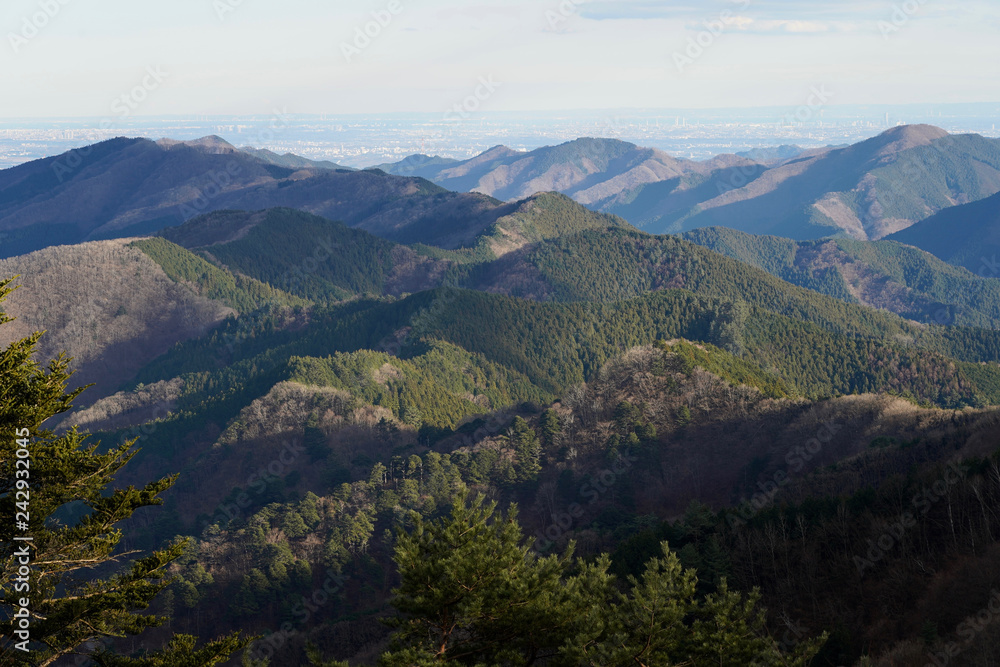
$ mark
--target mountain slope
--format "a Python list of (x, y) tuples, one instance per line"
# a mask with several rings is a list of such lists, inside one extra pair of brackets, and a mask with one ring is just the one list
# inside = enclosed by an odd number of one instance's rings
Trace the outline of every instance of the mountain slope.
[(589, 206), (642, 184), (677, 178), (689, 173), (706, 174), (721, 168), (737, 166), (751, 167), (755, 162), (734, 156), (723, 156), (704, 163), (678, 160), (659, 150), (642, 148), (630, 143), (612, 139), (582, 138), (555, 146), (544, 147), (530, 152), (518, 152), (503, 146), (495, 147), (472, 159), (456, 163), (435, 158), (414, 156), (388, 167), (395, 173), (421, 175), (451, 190), (480, 192), (509, 201), (528, 197), (538, 192), (557, 191), (570, 196), (575, 200)]
[[(0, 171), (0, 256), (13, 256), (47, 246), (98, 239), (141, 235), (181, 223), (201, 213), (227, 208), (253, 210), (281, 206), (304, 210), (387, 236), (430, 219), (466, 220), (469, 227), (490, 225), (489, 212), (501, 204), (482, 195), (451, 193), (423, 179), (395, 177), (376, 170), (356, 171), (321, 169), (296, 169), (268, 164), (227, 144), (207, 138), (196, 142), (153, 141), (121, 138)], [(476, 223), (485, 214), (488, 219)]]
[(313, 300), (342, 299), (357, 294), (400, 294), (439, 286), (442, 274), (451, 263), (421, 256), (411, 249), (339, 223), (293, 209), (271, 209), (252, 213), (237, 211), (220, 211), (197, 218), (179, 227), (167, 228), (159, 233), (163, 238), (202, 255), (232, 270)]
[(278, 154), (266, 149), (259, 149), (252, 147), (243, 147), (238, 150), (269, 164), (298, 170), (315, 168), (352, 171), (353, 169), (325, 160), (317, 161), (306, 158), (290, 153)]
[[(916, 325), (886, 311), (935, 325), (952, 324), (993, 328), (1000, 304), (1000, 285), (985, 284), (964, 272), (939, 262), (918, 251), (887, 243), (874, 254), (866, 242), (838, 241), (857, 256), (853, 258), (835, 244), (803, 242), (801, 253), (795, 242), (771, 237), (756, 237), (728, 230), (717, 230), (720, 237), (732, 243), (719, 243), (718, 254), (677, 236), (653, 236), (622, 230), (586, 232), (530, 246), (494, 262), (462, 269), (462, 286), (540, 301), (613, 301), (632, 298), (657, 290), (681, 288), (703, 295), (743, 302), (820, 325), (830, 331), (875, 337), (920, 339), (945, 351), (947, 336), (995, 339), (994, 331)], [(691, 233), (694, 241), (704, 232)]]
[[(773, 254), (773, 260), (758, 269), (674, 236), (657, 237), (619, 226), (589, 229), (583, 224), (598, 217), (563, 196), (547, 195), (527, 201), (529, 215), (498, 218), (499, 234), (481, 237), (474, 262), (458, 264), (445, 251), (404, 247), (308, 214), (282, 209), (256, 213), (218, 212), (162, 234), (236, 273), (269, 282), (308, 299), (334, 300), (357, 294), (398, 295), (447, 284), (541, 301), (583, 301), (612, 302), (679, 287), (703, 296), (744, 303), (821, 326), (834, 333), (885, 340), (902, 339), (969, 361), (990, 361), (1000, 354), (1000, 334), (986, 330), (919, 325), (875, 308), (888, 308), (910, 319), (921, 319), (931, 324), (961, 324), (993, 327), (999, 300), (994, 290), (966, 292), (981, 283), (956, 269), (931, 262), (925, 254), (890, 243), (874, 246), (853, 242), (803, 244), (801, 251), (792, 241), (752, 237), (725, 230), (728, 248), (753, 241), (766, 245), (754, 255), (743, 249), (749, 263)], [(498, 240), (518, 237), (520, 248), (497, 249)], [(582, 210), (587, 213), (580, 221), (573, 216)]]
[(5, 312), (18, 319), (4, 327), (0, 347), (40, 329), (46, 331), (40, 342), (39, 357), (47, 360), (63, 350), (74, 359), (74, 386), (96, 383), (98, 388), (87, 392), (83, 399), (91, 401), (113, 392), (118, 386), (132, 378), (138, 370), (179, 342), (203, 335), (235, 312), (221, 302), (201, 296), (170, 278), (157, 263), (122, 239), (47, 249), (16, 258), (0, 260), (0, 275), (21, 275), (20, 286), (4, 304)]
[(679, 161), (663, 152), (612, 139), (581, 139), (528, 152), (517, 152), (500, 145), (470, 160), (456, 163), (417, 155), (386, 169), (420, 175), (452, 190), (481, 192), (505, 200), (520, 199), (541, 191), (558, 191), (594, 209), (619, 215), (635, 226), (653, 233), (678, 232), (709, 226), (723, 226), (757, 234), (767, 233), (801, 240), (831, 235), (878, 240), (948, 207), (982, 199), (1000, 191), (1000, 141), (975, 135), (950, 135), (937, 127), (918, 125), (897, 127), (869, 140), (850, 146), (804, 151), (789, 147), (751, 154), (769, 162), (766, 166), (745, 156), (722, 155), (705, 162)]
[(945, 210), (913, 226), (890, 237), (893, 240), (916, 246), (948, 262), (965, 268), (982, 277), (1000, 278), (1000, 198), (1000, 194), (979, 201)]
[[(753, 233), (766, 233), (800, 240), (834, 234), (863, 239), (878, 239), (906, 227), (945, 208), (992, 195), (1000, 189), (1000, 141), (973, 135), (952, 136), (932, 126), (903, 126), (853, 146), (808, 153), (767, 170), (746, 184), (717, 181), (717, 190), (693, 203), (684, 188), (662, 194), (656, 214), (643, 221), (629, 220), (648, 231), (683, 231), (706, 226), (723, 226)], [(624, 205), (620, 200), (601, 203), (600, 209), (620, 213)]]
[(591, 211), (564, 195), (553, 192), (541, 192), (498, 209), (496, 221), (479, 235), (475, 244), (478, 256), (493, 259), (537, 242), (568, 236), (587, 230), (634, 229), (626, 221), (617, 216)]
[(769, 236), (756, 236), (724, 228), (706, 228), (684, 233), (683, 238), (750, 265), (756, 266), (791, 283), (850, 302), (891, 311), (906, 318), (921, 322), (995, 328), (1000, 327), (1000, 281), (984, 280), (940, 260), (928, 253), (893, 241), (866, 242), (843, 239), (824, 241), (797, 241)]
[[(919, 341), (900, 326), (898, 336), (856, 323), (844, 323), (850, 333), (839, 333), (759, 307), (672, 289), (616, 303), (537, 303), (499, 295), (440, 288), (393, 302), (357, 301), (313, 312), (306, 327), (291, 333), (263, 321), (252, 324), (257, 334), (242, 331), (238, 323), (229, 325), (209, 339), (181, 346), (144, 370), (140, 378), (147, 385), (222, 364), (226, 369), (211, 384), (216, 390), (191, 401), (216, 401), (215, 394), (226, 395), (223, 386), (249, 386), (247, 373), (264, 380), (269, 368), (278, 368), (289, 356), (312, 356), (365, 349), (397, 350), (405, 359), (408, 349), (426, 339), (446, 341), (524, 375), (541, 390), (557, 394), (590, 377), (603, 362), (630, 346), (679, 337), (707, 342), (745, 353), (804, 395), (822, 395), (894, 390), (947, 406), (1000, 401), (1000, 337), (982, 332), (937, 332)], [(246, 340), (246, 346), (231, 345), (233, 339)]]
[[(528, 543), (541, 553), (561, 553), (568, 540), (575, 540), (583, 557), (612, 549), (618, 575), (635, 574), (661, 540), (668, 540), (687, 567), (697, 567), (701, 586), (710, 592), (723, 576), (739, 589), (761, 586), (779, 637), (789, 616), (801, 626), (838, 630), (828, 653), (833, 664), (850, 664), (864, 652), (880, 653), (897, 641), (922, 636), (919, 624), (875, 623), (869, 618), (882, 600), (930, 615), (948, 629), (979, 609), (995, 578), (997, 517), (981, 505), (1000, 490), (989, 466), (995, 463), (997, 410), (956, 412), (921, 408), (887, 396), (855, 396), (816, 401), (770, 398), (753, 387), (722, 378), (735, 359), (710, 347), (678, 341), (624, 351), (544, 413), (538, 408), (490, 413), (437, 441), (433, 450), (419, 445), (415, 426), (360, 398), (365, 391), (382, 392), (415, 371), (409, 363), (366, 353), (308, 362), (317, 372), (274, 384), (222, 432), (179, 454), (186, 467), (166, 510), (177, 518), (156, 527), (160, 533), (193, 535), (197, 546), (176, 570), (182, 592), (205, 618), (178, 606), (176, 626), (217, 633), (237, 624), (252, 631), (273, 625), (288, 608), (285, 601), (317, 589), (331, 572), (342, 575), (322, 614), (304, 619), (293, 637), (272, 651), (278, 664), (295, 664), (307, 639), (326, 647), (328, 653), (365, 662), (365, 645), (383, 640), (377, 623), (364, 624), (373, 609), (383, 613), (392, 583), (382, 575), (392, 551), (384, 530), (410, 509), (430, 516), (448, 504), (456, 487), (491, 492), (501, 505), (517, 500)], [(944, 463), (953, 455), (969, 475), (904, 536), (905, 546), (884, 555), (905, 580), (856, 571), (851, 560), (899, 516), (899, 497), (912, 498), (941, 478)], [(521, 486), (512, 477), (525, 456), (509, 434), (514, 416), (522, 416), (541, 442), (536, 480)], [(277, 460), (266, 484), (255, 483), (256, 475)], [(166, 434), (161, 427), (146, 444), (158, 449)], [(356, 372), (361, 382), (335, 387)], [(837, 520), (851, 527), (838, 535)], [(865, 585), (844, 585), (863, 576)], [(759, 378), (767, 373), (744, 366)]]

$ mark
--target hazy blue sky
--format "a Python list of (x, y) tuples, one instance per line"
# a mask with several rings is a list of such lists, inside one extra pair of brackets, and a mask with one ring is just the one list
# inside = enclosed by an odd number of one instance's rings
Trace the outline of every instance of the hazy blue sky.
[[(153, 85), (131, 112), (137, 115), (186, 114), (264, 114), (279, 106), (293, 113), (336, 113), (445, 110), (474, 93), (481, 76), (503, 84), (480, 105), (490, 110), (543, 110), (581, 108), (719, 107), (804, 104), (811, 86), (825, 85), (837, 104), (998, 101), (1000, 2), (926, 0), (922, 1), (708, 0), (701, 2), (509, 0), (394, 0), (401, 9), (371, 42), (348, 62), (341, 45), (354, 43), (355, 29), (372, 20), (372, 12), (387, 12), (391, 0), (163, 0), (4, 0), (0, 14), (0, 117), (116, 115), (124, 108), (113, 101), (144, 81)], [(719, 36), (700, 35), (705, 52), (678, 67), (675, 53), (685, 54), (690, 39), (697, 39), (705, 21), (719, 21), (726, 11), (726, 26)], [(158, 86), (145, 72), (156, 66), (167, 75)], [(29, 40), (24, 21), (45, 24)], [(52, 18), (40, 14), (47, 2)]]

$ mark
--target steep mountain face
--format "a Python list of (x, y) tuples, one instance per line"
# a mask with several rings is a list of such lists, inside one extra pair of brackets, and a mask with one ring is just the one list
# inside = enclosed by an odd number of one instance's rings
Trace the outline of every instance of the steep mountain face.
[(429, 220), (473, 220), (500, 205), (484, 195), (451, 193), (422, 179), (391, 176), (374, 170), (360, 172), (276, 166), (240, 151), (220, 140), (208, 138), (196, 142), (152, 141), (141, 139), (114, 139), (56, 157), (43, 159), (0, 172), (0, 256), (13, 256), (51, 245), (139, 235), (180, 224), (199, 214), (227, 208), (255, 210), (283, 205), (300, 209), (389, 236), (412, 224), (423, 225)]
[(850, 147), (808, 152), (760, 173), (748, 173), (735, 180), (715, 179), (710, 187), (702, 183), (654, 184), (652, 193), (640, 189), (597, 204), (601, 210), (617, 213), (644, 230), (656, 233), (677, 232), (708, 226), (722, 226), (757, 234), (771, 234), (801, 240), (836, 234), (859, 239), (880, 239), (948, 207), (987, 197), (1000, 190), (1000, 141), (975, 135), (950, 136), (941, 129), (929, 126), (904, 126)]
[(1000, 194), (985, 199), (945, 210), (909, 228), (891, 236), (892, 240), (918, 247), (950, 263), (963, 267), (983, 278), (1000, 278)]
[(965, 270), (946, 263), (927, 252), (893, 241), (864, 242), (847, 239), (819, 241), (799, 241), (769, 236), (756, 236), (734, 230), (716, 227), (696, 230), (682, 234), (685, 239), (766, 271), (791, 283), (850, 302), (890, 311), (909, 319), (929, 323), (996, 328), (1000, 327), (1000, 280), (982, 279)]

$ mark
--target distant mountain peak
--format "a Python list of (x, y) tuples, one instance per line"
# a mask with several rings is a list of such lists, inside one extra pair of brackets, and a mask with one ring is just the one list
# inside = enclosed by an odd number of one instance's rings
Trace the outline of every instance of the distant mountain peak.
[(892, 128), (875, 137), (872, 141), (881, 145), (879, 155), (887, 155), (897, 153), (921, 146), (929, 145), (935, 141), (949, 136), (948, 132), (938, 127), (924, 124), (917, 125), (905, 125)]
[(213, 154), (218, 154), (235, 153), (238, 149), (227, 141), (216, 135), (210, 135), (195, 140), (181, 141), (166, 138), (162, 138), (155, 142), (158, 146), (168, 150), (181, 145), (200, 149)]
[(637, 145), (617, 138), (593, 137), (582, 137), (563, 143), (562, 145), (620, 145), (630, 148), (637, 148)]
[(472, 159), (483, 158), (497, 158), (522, 153), (522, 152), (502, 144), (491, 147), (474, 158)]

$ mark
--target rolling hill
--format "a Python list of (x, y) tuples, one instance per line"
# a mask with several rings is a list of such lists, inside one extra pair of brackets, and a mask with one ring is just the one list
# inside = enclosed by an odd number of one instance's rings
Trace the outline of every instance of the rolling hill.
[[(21, 272), (24, 287), (2, 306), (18, 319), (3, 326), (1, 344), (45, 327), (43, 356), (68, 348), (83, 380), (99, 383), (61, 425), (92, 431), (105, 447), (137, 437), (139, 450), (115, 483), (127, 486), (179, 472), (161, 506), (123, 525), (129, 549), (152, 550), (185, 535), (192, 541), (170, 570), (172, 582), (151, 611), (172, 617), (128, 648), (135, 656), (176, 631), (207, 637), (235, 629), (264, 635), (243, 658), (268, 657), (275, 666), (305, 664), (307, 642), (323, 656), (371, 665), (387, 644), (389, 601), (399, 580), (392, 558), (396, 529), (447, 514), (461, 490), (519, 506), (525, 549), (560, 556), (571, 540), (586, 563), (610, 552), (611, 573), (627, 583), (667, 541), (685, 567), (698, 569), (697, 594), (760, 589), (770, 636), (787, 647), (826, 630), (831, 633), (815, 665), (857, 664), (864, 654), (883, 664), (925, 664), (928, 653), (943, 651), (1000, 585), (1000, 439), (1000, 340), (997, 285), (900, 243), (849, 240), (796, 241), (713, 227), (678, 236), (646, 234), (614, 215), (589, 210), (569, 195), (602, 192), (612, 171), (628, 182), (670, 167), (666, 159), (618, 142), (579, 142), (535, 155), (519, 168), (525, 180), (495, 180), (499, 194), (567, 178), (573, 193), (539, 192), (505, 203), (487, 195), (450, 193), (429, 181), (372, 170), (354, 172), (258, 159), (211, 137), (195, 143), (118, 140), (93, 147), (70, 175), (51, 162), (0, 173), (0, 222), (57, 214), (51, 193), (79, 202), (78, 218), (61, 218), (78, 235), (122, 234), (146, 224), (154, 234), (46, 248), (0, 261), (0, 277)], [(895, 131), (868, 146), (808, 152), (763, 164), (732, 161), (730, 175), (751, 171), (755, 183), (787, 168), (816, 184), (839, 168), (848, 187), (867, 154), (865, 182), (888, 217), (942, 194), (932, 186), (947, 172), (949, 197), (992, 178), (985, 165), (972, 177), (942, 156), (981, 144), (913, 127)], [(220, 159), (243, 165), (203, 212), (187, 221), (148, 217), (165, 201), (183, 195), (190, 163), (218, 169)], [(716, 189), (716, 174), (687, 171), (643, 186), (643, 192), (690, 197)], [(476, 165), (411, 161), (408, 167), (456, 169), (454, 178), (486, 178), (490, 158), (515, 165), (526, 156), (498, 149)], [(923, 150), (933, 150), (941, 172), (914, 179), (889, 207), (879, 177), (901, 184), (911, 162), (931, 168)], [(58, 227), (4, 227), (6, 250), (57, 237)], [(974, 664), (999, 646), (995, 623), (969, 640), (964, 664)], [(800, 183), (786, 192), (808, 202), (815, 186)]]
[[(886, 600), (906, 608), (905, 617), (929, 617), (949, 629), (979, 608), (995, 578), (996, 550), (985, 547), (998, 519), (981, 504), (1000, 490), (994, 478), (997, 410), (924, 410), (895, 397), (864, 395), (811, 401), (789, 396), (769, 372), (711, 346), (678, 341), (628, 349), (610, 359), (560, 401), (485, 413), (456, 430), (444, 429), (426, 446), (438, 416), (396, 402), (417, 399), (417, 388), (440, 409), (487, 365), (451, 346), (436, 345), (407, 360), (365, 351), (295, 359), (221, 431), (181, 440), (183, 450), (168, 451), (170, 424), (162, 424), (145, 439), (145, 446), (172, 456), (184, 471), (160, 522), (144, 527), (152, 533), (189, 534), (196, 540), (189, 557), (175, 568), (179, 628), (270, 627), (287, 609), (286, 600), (309, 594), (330, 571), (339, 574), (342, 588), (286, 642), (272, 651), (279, 664), (293, 664), (308, 640), (337, 658), (364, 660), (387, 636), (370, 612), (384, 611), (392, 582), (381, 577), (392, 549), (385, 529), (403, 512), (440, 513), (455, 486), (491, 491), (502, 503), (518, 501), (528, 544), (543, 553), (560, 553), (570, 539), (585, 557), (611, 549), (616, 575), (634, 574), (661, 540), (669, 540), (687, 567), (697, 567), (701, 586), (710, 593), (724, 576), (739, 590), (760, 586), (779, 636), (790, 613), (801, 626), (838, 629), (823, 654), (833, 664), (850, 664), (861, 653), (926, 650), (919, 625), (871, 623), (869, 610)], [(966, 473), (944, 502), (935, 502), (874, 569), (892, 568), (904, 581), (856, 570), (852, 560), (899, 515), (899, 495), (909, 498), (941, 478), (947, 456)], [(539, 442), (536, 479), (517, 481), (526, 454), (517, 448), (514, 417), (522, 417)], [(422, 375), (433, 368), (438, 379), (458, 370), (454, 380), (432, 382)], [(260, 485), (255, 481), (269, 465), (275, 470)], [(455, 400), (454, 415), (470, 408)], [(808, 604), (813, 593), (829, 604)], [(863, 576), (867, 585), (843, 585)], [(934, 578), (921, 573), (920, 568), (935, 568)]]
[(166, 266), (185, 261), (190, 255), (182, 250), (190, 250), (238, 274), (250, 276), (305, 298), (314, 300), (343, 299), (359, 294), (382, 295), (398, 295), (438, 286), (450, 262), (420, 255), (410, 248), (314, 215), (291, 209), (271, 209), (252, 213), (237, 211), (221, 211), (201, 216), (181, 226), (160, 231), (161, 238), (136, 242), (147, 253), (155, 247), (163, 248), (159, 258)]
[[(965, 292), (982, 283), (971, 276), (902, 245), (885, 243), (874, 254), (864, 242), (840, 242), (855, 255), (814, 244), (800, 253), (816, 265), (799, 270), (793, 259), (756, 267), (674, 236), (653, 236), (625, 227), (591, 228), (581, 225), (542, 229), (550, 237), (501, 254), (484, 251), (478, 259), (421, 246), (406, 247), (301, 212), (280, 209), (255, 213), (219, 212), (161, 232), (167, 241), (156, 258), (171, 276), (190, 254), (181, 245), (233, 273), (276, 285), (303, 298), (326, 302), (360, 295), (393, 296), (449, 285), (536, 301), (612, 303), (681, 288), (704, 298), (716, 298), (757, 308), (810, 323), (836, 334), (885, 341), (901, 340), (969, 362), (988, 362), (1000, 357), (1000, 334), (989, 330), (996, 322), (997, 299), (993, 292)], [(763, 240), (791, 255), (796, 244), (779, 239), (761, 239), (723, 230), (739, 241)], [(549, 199), (574, 211), (584, 210), (564, 197)], [(866, 272), (880, 271), (878, 278), (857, 278)], [(842, 268), (831, 269), (829, 256), (839, 260)], [(149, 241), (137, 243), (149, 253)], [(735, 322), (731, 328), (735, 334), (743, 325)], [(739, 350), (736, 338), (726, 345)], [(492, 236), (479, 243), (494, 243)]]
[[(772, 237), (756, 237), (725, 229), (702, 230), (692, 233), (690, 241), (673, 236), (652, 236), (594, 214), (561, 195), (543, 194), (516, 205), (520, 213), (503, 217), (479, 239), (474, 253), (450, 252), (422, 245), (405, 246), (290, 208), (256, 212), (220, 211), (159, 232), (167, 242), (155, 257), (171, 276), (178, 272), (173, 264), (189, 262), (182, 247), (234, 273), (277, 286), (310, 300), (337, 300), (359, 295), (398, 296), (448, 284), (539, 301), (579, 301), (612, 302), (666, 289), (682, 288), (703, 295), (743, 301), (824, 326), (832, 331), (881, 336), (926, 336), (924, 330), (880, 310), (929, 324), (954, 324), (992, 328), (1000, 318), (1000, 285), (984, 283), (917, 250), (889, 242), (874, 244), (849, 241), (800, 243)], [(149, 254), (154, 247), (150, 240), (136, 243)]]

